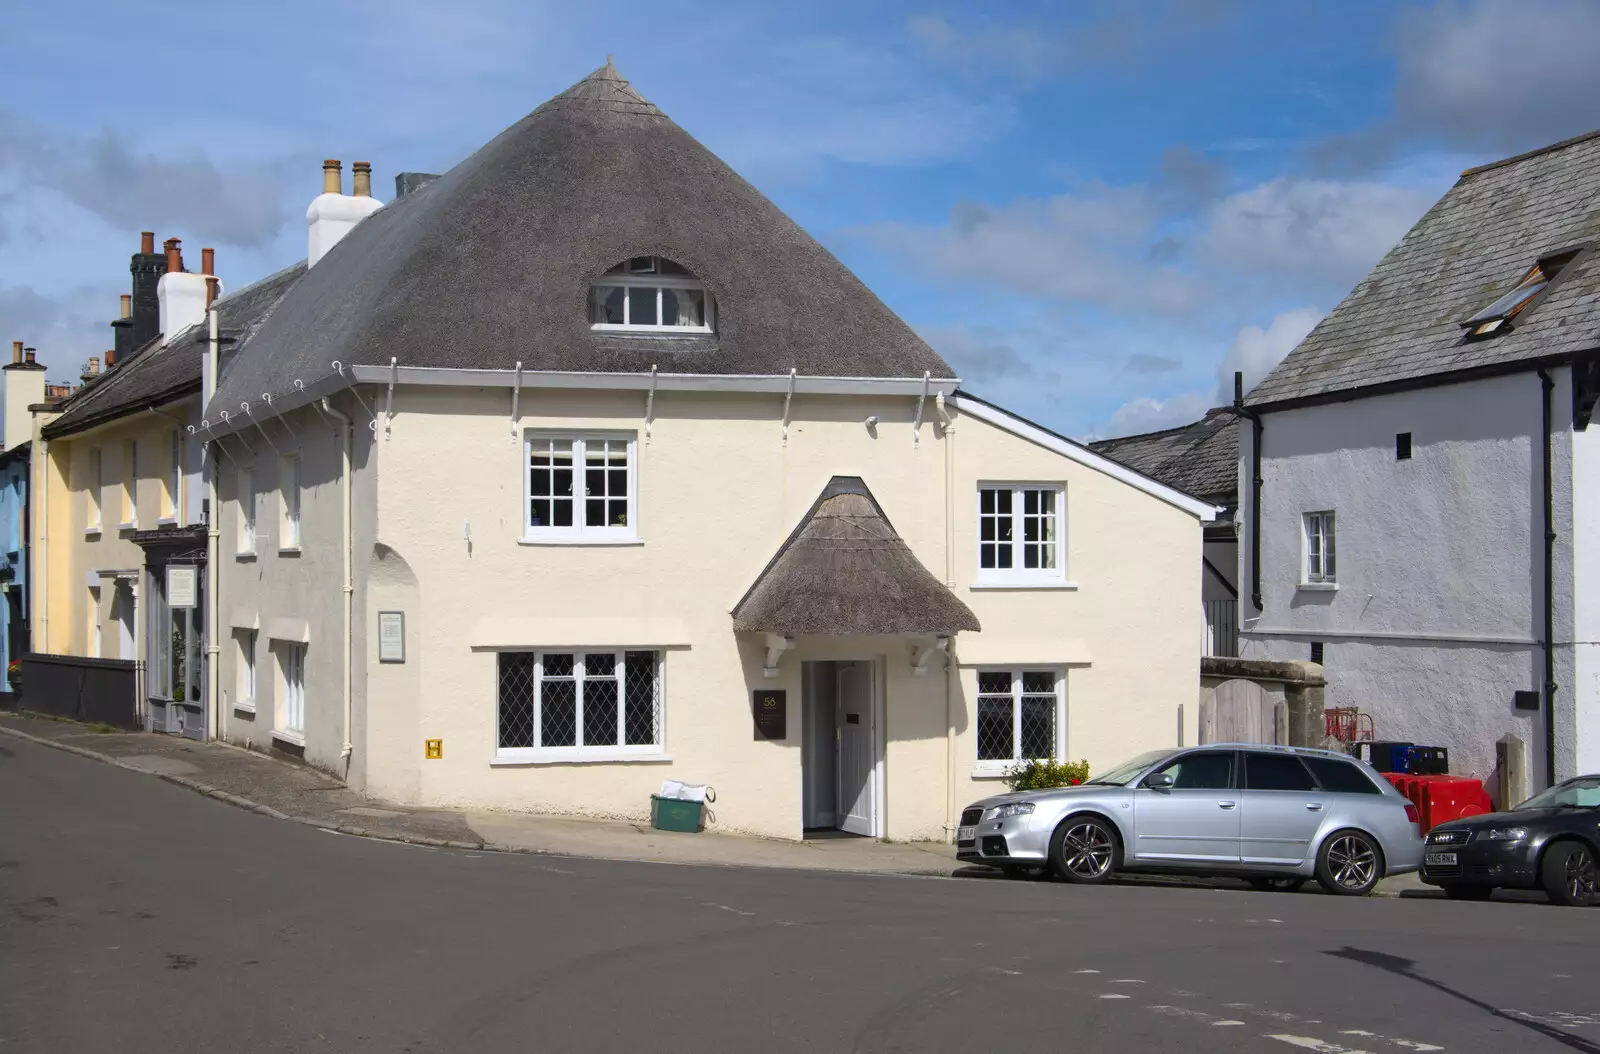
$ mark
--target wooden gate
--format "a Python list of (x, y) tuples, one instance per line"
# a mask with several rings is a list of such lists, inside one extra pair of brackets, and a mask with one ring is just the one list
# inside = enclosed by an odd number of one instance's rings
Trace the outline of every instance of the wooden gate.
[(1199, 715), (1199, 742), (1203, 744), (1221, 742), (1284, 744), (1288, 743), (1287, 708), (1285, 702), (1275, 701), (1257, 682), (1237, 678), (1224, 681), (1201, 699)]

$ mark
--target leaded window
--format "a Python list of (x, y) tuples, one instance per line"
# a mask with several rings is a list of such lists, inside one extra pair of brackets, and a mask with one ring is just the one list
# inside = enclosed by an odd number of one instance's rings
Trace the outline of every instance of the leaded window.
[(1063, 677), (1059, 670), (1041, 669), (1009, 669), (978, 671), (977, 760), (980, 766), (1002, 766), (1025, 760), (1059, 757), (1064, 755), (1063, 716)]
[(652, 650), (582, 651), (506, 651), (498, 655), (497, 755), (503, 758), (649, 754), (660, 753), (662, 743), (661, 653)]

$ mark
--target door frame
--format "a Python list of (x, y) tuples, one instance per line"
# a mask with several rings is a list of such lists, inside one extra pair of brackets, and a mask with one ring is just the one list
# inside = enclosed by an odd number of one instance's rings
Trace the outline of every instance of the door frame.
[[(884, 683), (886, 664), (882, 656), (859, 659), (834, 659), (836, 678), (841, 666), (859, 664), (868, 667), (868, 682), (871, 694), (868, 705), (871, 721), (869, 744), (872, 760), (872, 768), (869, 780), (873, 815), (870, 832), (864, 836), (879, 839), (886, 837), (886, 687)], [(842, 818), (844, 809), (842, 787), (836, 791), (836, 828), (841, 829), (837, 821)], [(838, 760), (838, 740), (836, 731), (835, 781), (843, 775)], [(835, 727), (837, 731), (839, 700), (835, 699)]]

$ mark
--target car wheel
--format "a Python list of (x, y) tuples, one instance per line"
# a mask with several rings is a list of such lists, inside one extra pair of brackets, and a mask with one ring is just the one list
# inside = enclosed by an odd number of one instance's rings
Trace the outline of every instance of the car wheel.
[(1490, 886), (1464, 885), (1447, 885), (1442, 887), (1446, 897), (1453, 900), (1482, 901), (1490, 899), (1494, 891), (1494, 887)]
[(1290, 893), (1297, 892), (1304, 884), (1306, 879), (1298, 877), (1256, 877), (1248, 880), (1251, 887), (1257, 891), (1266, 892), (1283, 892)]
[(1554, 844), (1546, 850), (1541, 867), (1541, 883), (1548, 897), (1554, 904), (1570, 906), (1587, 906), (1595, 901), (1596, 889), (1596, 863), (1594, 854), (1588, 847), (1577, 842), (1565, 841)]
[(1114, 872), (1116, 852), (1116, 837), (1109, 824), (1104, 820), (1091, 816), (1076, 816), (1068, 819), (1059, 826), (1052, 837), (1050, 857), (1054, 870), (1067, 881), (1080, 884), (1096, 884), (1106, 881)]
[(1335, 895), (1363, 896), (1370, 893), (1384, 874), (1384, 864), (1381, 851), (1374, 838), (1360, 831), (1347, 829), (1338, 831), (1324, 841), (1317, 858), (1316, 876), (1323, 889)]

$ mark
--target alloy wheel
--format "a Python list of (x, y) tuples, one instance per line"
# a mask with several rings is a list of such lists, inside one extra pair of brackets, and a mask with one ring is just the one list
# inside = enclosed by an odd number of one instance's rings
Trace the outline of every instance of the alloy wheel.
[(1079, 877), (1089, 879), (1098, 878), (1107, 872), (1111, 866), (1113, 847), (1109, 837), (1100, 825), (1090, 822), (1076, 824), (1066, 832), (1063, 841), (1063, 856), (1067, 869)]
[(1345, 889), (1354, 890), (1365, 889), (1374, 882), (1377, 864), (1377, 856), (1371, 845), (1363, 838), (1357, 835), (1344, 835), (1337, 838), (1329, 848), (1327, 856), (1328, 867), (1336, 883)]
[(1596, 875), (1594, 859), (1586, 849), (1578, 848), (1568, 856), (1565, 869), (1565, 883), (1568, 892), (1576, 902), (1585, 902), (1594, 900), (1596, 888)]

